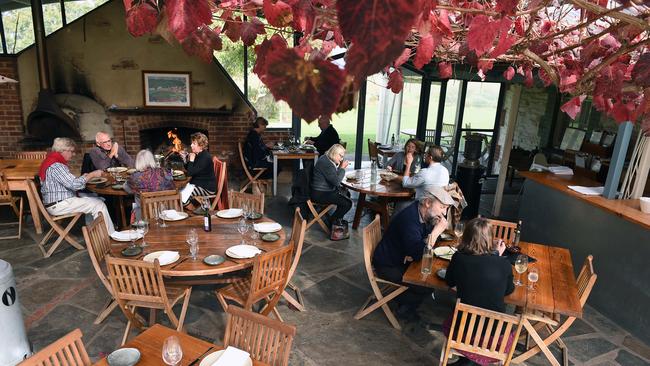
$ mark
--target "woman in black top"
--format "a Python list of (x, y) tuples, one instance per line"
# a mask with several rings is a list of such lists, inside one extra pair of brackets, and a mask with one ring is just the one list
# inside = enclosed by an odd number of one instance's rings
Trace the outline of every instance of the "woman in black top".
[(202, 133), (197, 132), (191, 135), (191, 153), (188, 154), (187, 161), (185, 166), (187, 173), (191, 178), (190, 183), (195, 185), (194, 191), (192, 192), (190, 200), (195, 200), (195, 197), (202, 196), (214, 195), (216, 185), (216, 181), (211, 154), (207, 151), (208, 145), (208, 138)]
[(261, 135), (265, 130), (269, 122), (264, 117), (257, 117), (253, 123), (252, 127), (246, 137), (243, 149), (244, 158), (249, 168), (264, 168), (268, 169), (258, 178), (265, 179), (271, 178), (273, 171), (272, 154), (270, 148), (271, 144), (266, 144), (263, 140)]

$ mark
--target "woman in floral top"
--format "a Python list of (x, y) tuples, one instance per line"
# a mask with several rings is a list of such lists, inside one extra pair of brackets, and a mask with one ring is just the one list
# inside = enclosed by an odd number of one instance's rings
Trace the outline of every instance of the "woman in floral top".
[(153, 154), (148, 150), (141, 150), (137, 155), (135, 161), (136, 172), (130, 175), (127, 182), (124, 187), (126, 192), (136, 194), (136, 219), (140, 220), (140, 204), (138, 194), (142, 192), (150, 192), (167, 190), (171, 190), (175, 189), (172, 175), (170, 171), (162, 168), (156, 167), (156, 163)]

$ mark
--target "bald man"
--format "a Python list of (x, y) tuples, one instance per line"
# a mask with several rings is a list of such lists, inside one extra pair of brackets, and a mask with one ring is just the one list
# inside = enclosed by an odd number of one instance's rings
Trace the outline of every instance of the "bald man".
[(96, 146), (91, 149), (89, 153), (95, 168), (101, 170), (105, 170), (110, 167), (125, 166), (130, 167), (134, 167), (134, 162), (131, 156), (127, 153), (123, 147), (118, 145), (118, 143), (113, 141), (109, 134), (103, 131), (101, 131), (96, 134)]

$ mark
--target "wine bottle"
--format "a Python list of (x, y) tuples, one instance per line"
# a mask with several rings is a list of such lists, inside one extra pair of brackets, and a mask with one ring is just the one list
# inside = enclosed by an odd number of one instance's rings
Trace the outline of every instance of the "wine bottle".
[(209, 232), (212, 230), (212, 226), (211, 217), (209, 210), (210, 209), (204, 209), (204, 231)]

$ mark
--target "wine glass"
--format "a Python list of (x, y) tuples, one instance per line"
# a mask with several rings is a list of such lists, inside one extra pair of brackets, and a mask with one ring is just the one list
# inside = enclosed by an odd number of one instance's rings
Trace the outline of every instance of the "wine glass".
[(277, 142), (277, 146), (281, 149), (283, 149), (284, 145), (284, 142), (280, 140), (280, 141)]
[(186, 242), (189, 244), (190, 248), (190, 254), (192, 258), (192, 260), (196, 260), (198, 251), (198, 234), (195, 228), (190, 228), (187, 233), (186, 236)]
[(131, 240), (130, 247), (136, 247), (135, 242), (139, 237), (139, 222), (135, 222), (131, 224), (132, 229), (128, 231), (128, 235)]
[(457, 238), (459, 238), (462, 236), (464, 229), (464, 222), (460, 221), (459, 221), (454, 224), (454, 233)]
[(518, 277), (515, 283), (514, 282), (515, 286), (523, 286), (523, 283), (521, 281), (521, 274), (522, 274), (527, 271), (528, 263), (528, 256), (523, 254), (519, 254), (516, 259), (515, 264), (515, 269), (518, 274)]
[(242, 202), (241, 207), (243, 214), (243, 216), (245, 219), (249, 219), (250, 217), (250, 206), (247, 204), (249, 203), (243, 203)]
[(164, 211), (166, 211), (166, 208), (164, 203), (160, 203), (159, 206), (159, 213), (158, 217), (159, 217), (162, 223), (159, 225), (161, 228), (165, 228), (168, 227), (168, 226), (165, 221), (165, 216)]
[(171, 366), (179, 364), (182, 358), (183, 354), (182, 347), (181, 349), (180, 341), (177, 336), (169, 336), (164, 342), (162, 350), (162, 356), (163, 360), (166, 364)]
[(238, 225), (238, 230), (242, 237), (241, 242), (242, 245), (245, 244), (245, 236), (244, 238), (245, 233), (249, 230), (249, 226), (245, 218), (243, 218), (239, 220)]
[(149, 229), (149, 222), (146, 220), (141, 220), (137, 222), (136, 221), (138, 233), (142, 236), (142, 241), (140, 245), (143, 248), (148, 246), (146, 243), (145, 239), (145, 235), (148, 233)]
[(259, 238), (259, 234), (254, 228), (254, 224), (249, 224), (250, 238), (252, 242), (253, 245), (257, 246), (257, 241)]
[(532, 291), (536, 290), (535, 289), (535, 284), (539, 279), (539, 273), (537, 267), (532, 267), (528, 269), (528, 283), (529, 281), (528, 289)]

